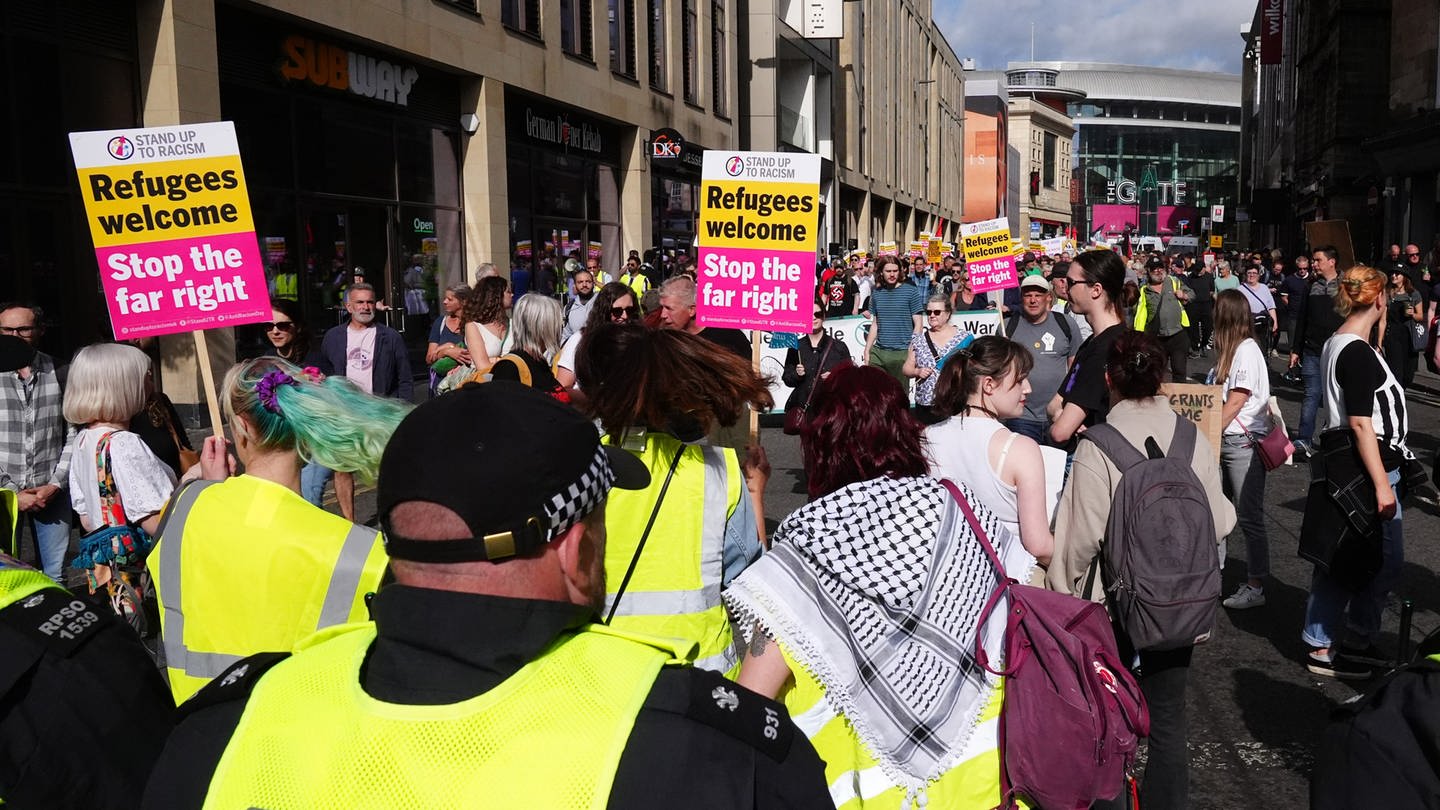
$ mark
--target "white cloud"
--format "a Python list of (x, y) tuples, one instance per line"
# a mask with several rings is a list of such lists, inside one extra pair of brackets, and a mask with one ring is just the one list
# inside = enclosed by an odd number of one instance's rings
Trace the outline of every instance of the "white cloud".
[(1243, 48), (1239, 29), (1253, 18), (1256, 0), (1209, 0), (1203, 3), (1172, 3), (1161, 0), (990, 0), (933, 0), (933, 16), (958, 58), (975, 57), (979, 69), (1004, 69), (1007, 62), (1030, 59), (1031, 22), (1034, 26), (1034, 59), (1105, 62), (1239, 73)]

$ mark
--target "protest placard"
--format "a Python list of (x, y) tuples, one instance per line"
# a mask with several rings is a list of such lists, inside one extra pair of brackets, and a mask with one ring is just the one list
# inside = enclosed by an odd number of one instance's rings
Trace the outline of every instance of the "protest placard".
[(809, 332), (815, 280), (814, 259), (817, 247), (820, 208), (819, 193), (821, 158), (814, 154), (709, 150), (704, 153), (699, 218), (696, 317), (701, 327), (713, 327)]
[(73, 133), (69, 136), (114, 335), (119, 340), (268, 321), (272, 317), (263, 260), (256, 237), (233, 126), (229, 121), (168, 127)]
[[(782, 377), (787, 349), (796, 347), (798, 343), (795, 335), (776, 332), (760, 332), (761, 352), (759, 370), (771, 379), (770, 390), (775, 403), (770, 413), (781, 413), (792, 389), (784, 383)], [(845, 347), (852, 361), (861, 364), (865, 362), (865, 343), (870, 320), (860, 315), (825, 319), (824, 328), (830, 337)], [(963, 332), (971, 333), (978, 337), (986, 335), (999, 334), (1001, 317), (995, 310), (955, 312), (950, 322)]]
[(893, 256), (898, 254), (898, 243), (894, 241), (884, 241), (879, 243), (878, 252), (881, 255), (889, 255)]
[(922, 241), (912, 241), (908, 243), (907, 256), (912, 259), (920, 258), (925, 254), (926, 246), (926, 242)]
[(1220, 445), (1222, 426), (1221, 422), (1222, 386), (1186, 383), (1167, 383), (1162, 386), (1162, 393), (1169, 398), (1172, 409), (1176, 413), (1193, 422), (1201, 434), (1207, 438), (1218, 455)]
[(1012, 240), (1007, 217), (961, 224), (962, 246), (971, 288), (976, 293), (1012, 288), (1019, 284), (1013, 252)]

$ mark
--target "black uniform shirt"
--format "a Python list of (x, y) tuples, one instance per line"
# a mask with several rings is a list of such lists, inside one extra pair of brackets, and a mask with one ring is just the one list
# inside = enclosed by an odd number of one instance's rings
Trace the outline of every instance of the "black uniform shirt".
[[(783, 708), (714, 673), (689, 667), (664, 667), (640, 711), (617, 770), (608, 805), (611, 809), (683, 805), (688, 808), (832, 808), (821, 762), (807, 738), (790, 721)], [(431, 705), (458, 702), (488, 691), (516, 672), (565, 631), (578, 628), (594, 618), (587, 609), (564, 603), (490, 597), (392, 585), (378, 593), (371, 608), (379, 633), (362, 669), (361, 680), (368, 695), (387, 702)], [(281, 657), (253, 657), (246, 675), (223, 687), (224, 676), (215, 680), (181, 709), (187, 715), (170, 740), (146, 792), (146, 808), (200, 808), (217, 764), (240, 718), (254, 681)], [(779, 729), (772, 740), (764, 731), (775, 726), (766, 709), (779, 713)], [(565, 754), (562, 739), (548, 756)]]

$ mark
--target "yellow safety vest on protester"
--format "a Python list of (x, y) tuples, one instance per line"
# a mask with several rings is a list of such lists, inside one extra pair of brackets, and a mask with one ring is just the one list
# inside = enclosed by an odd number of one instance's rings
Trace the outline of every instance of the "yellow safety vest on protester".
[(628, 274), (620, 276), (620, 281), (632, 290), (637, 299), (636, 302), (638, 306), (639, 300), (650, 288), (651, 284), (649, 278), (642, 273), (637, 272), (632, 275)]
[(558, 640), (543, 655), (488, 692), (454, 704), (402, 705), (371, 699), (359, 685), (361, 666), (376, 634), (373, 623), (346, 628), (335, 628), (261, 676), (211, 781), (204, 808), (462, 808), (475, 807), (603, 810), (608, 804), (611, 785), (636, 719), (662, 666), (689, 652), (664, 639), (640, 639), (596, 624)]
[[(1133, 328), (1137, 331), (1145, 331), (1145, 326), (1148, 321), (1148, 305), (1145, 293), (1149, 285), (1142, 285), (1136, 310)], [(1179, 282), (1172, 275), (1168, 280), (1177, 296), (1177, 302), (1180, 306), (1181, 314), (1181, 324), (1182, 328), (1190, 327), (1190, 321), (1183, 302), (1178, 302)]]
[(178, 705), (242, 657), (265, 651), (286, 651), (320, 628), (369, 619), (365, 596), (377, 589), (388, 562), (379, 533), (311, 505), (286, 486), (244, 474), (221, 482), (195, 481), (176, 494), (163, 517), (157, 543), (148, 560), (161, 609), (161, 625), (170, 685)]
[[(905, 803), (907, 791), (888, 777), (879, 762), (866, 749), (850, 721), (835, 710), (825, 695), (824, 687), (786, 653), (785, 658), (794, 676), (794, 685), (779, 695), (793, 721), (809, 738), (825, 765), (825, 775), (836, 810), (910, 810), (911, 805)], [(1003, 696), (1003, 682), (980, 713), (962, 760), (925, 788), (923, 807), (963, 810), (987, 810), (998, 805), (1000, 798), (1000, 768), (997, 727)]]
[[(680, 638), (699, 644), (695, 666), (733, 676), (738, 664), (731, 627), (720, 597), (723, 569), (725, 525), (746, 493), (736, 451), (727, 448), (686, 445), (612, 624), (617, 627), (642, 634)], [(612, 490), (606, 504), (606, 547), (605, 570), (608, 589), (606, 615), (630, 564), (681, 442), (669, 434), (649, 433), (644, 450), (637, 455), (650, 471), (651, 485), (643, 491)]]
[(0, 534), (0, 538), (5, 544), (0, 547), (0, 551), (12, 555), (17, 554), (18, 522), (19, 517), (18, 500), (18, 495), (15, 491), (5, 488), (0, 488), (0, 512), (3, 512), (3, 518), (8, 526), (0, 525), (0, 530), (7, 533)]

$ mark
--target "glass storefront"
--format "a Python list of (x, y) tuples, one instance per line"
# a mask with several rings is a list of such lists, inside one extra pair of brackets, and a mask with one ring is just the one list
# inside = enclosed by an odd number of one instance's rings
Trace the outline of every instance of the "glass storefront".
[(1170, 127), (1114, 126), (1087, 122), (1077, 127), (1076, 152), (1080, 169), (1082, 204), (1078, 213), (1084, 213), (1084, 233), (1123, 231), (1124, 209), (1137, 209), (1125, 222), (1143, 231), (1153, 227), (1158, 234), (1196, 233), (1199, 226), (1198, 212), (1234, 196), (1238, 167), (1239, 133)]
[[(361, 269), (387, 307), (380, 317), (404, 336), (414, 369), (422, 369), (429, 326), (438, 313), (439, 287), (465, 278), (459, 178), (458, 79), (405, 64), (404, 60), (274, 23), (222, 6), (218, 10), (222, 116), (235, 122), (272, 296), (297, 300), (313, 335), (343, 321), (342, 293)], [(305, 77), (288, 79), (275, 65), (323, 46), (353, 53), (349, 64), (385, 63), (390, 76), (413, 76), (404, 95), (366, 97), (359, 92), (359, 78), (346, 90)], [(236, 330), (240, 354), (256, 354), (265, 347), (263, 335), (253, 328)], [(370, 75), (368, 89), (377, 88), (376, 72)]]
[(540, 98), (506, 89), (507, 169), (511, 266), (535, 270), (543, 261), (559, 268), (576, 251), (582, 264), (588, 256), (596, 256), (604, 269), (614, 272), (621, 266), (628, 247), (620, 243), (620, 126)]
[(696, 235), (701, 172), (703, 168), (703, 147), (685, 140), (677, 130), (665, 128), (651, 132), (648, 152), (651, 172), (651, 206), (653, 245), (661, 255), (672, 256), (681, 251), (694, 255)]
[(139, 119), (135, 4), (85, 0), (63, 3), (13, 0), (0, 5), (0, 63), (5, 71), (0, 83), (0, 301), (23, 301), (41, 306), (48, 329), (40, 348), (65, 361), (82, 345), (111, 338), (98, 272), (69, 149), (67, 132), (135, 126)]

